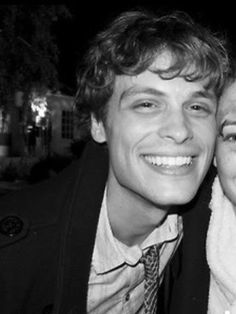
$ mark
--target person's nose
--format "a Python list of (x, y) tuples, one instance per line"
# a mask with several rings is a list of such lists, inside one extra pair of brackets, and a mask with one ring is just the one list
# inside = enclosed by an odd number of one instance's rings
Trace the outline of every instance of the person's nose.
[(176, 109), (175, 111), (169, 112), (162, 123), (162, 125), (159, 129), (159, 134), (161, 138), (172, 141), (178, 144), (184, 143), (193, 137), (193, 132), (190, 121), (189, 120), (186, 114), (181, 110), (177, 111)]

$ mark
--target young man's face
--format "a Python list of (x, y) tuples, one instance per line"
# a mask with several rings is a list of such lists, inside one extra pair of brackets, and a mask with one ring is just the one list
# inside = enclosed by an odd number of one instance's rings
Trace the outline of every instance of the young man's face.
[(217, 114), (217, 124), (220, 135), (217, 137), (216, 154), (216, 160), (218, 172), (225, 193), (233, 203), (236, 207), (236, 81), (233, 84), (226, 88), (220, 100), (219, 105), (219, 110)]
[[(108, 183), (114, 192), (125, 197), (130, 194), (135, 195), (136, 199), (149, 201), (160, 209), (170, 205), (186, 203), (192, 199), (197, 191), (207, 171), (213, 155), (216, 132), (215, 114), (216, 110), (216, 100), (212, 91), (207, 91), (204, 87), (206, 82), (187, 82), (181, 77), (164, 81), (156, 74), (148, 70), (136, 76), (121, 75), (117, 77), (113, 94), (108, 104), (108, 113), (106, 125), (96, 122), (93, 118), (92, 127), (92, 134), (95, 140), (100, 142), (107, 141), (110, 157), (110, 162)], [(164, 68), (169, 65), (170, 57), (165, 55), (158, 57), (152, 67)]]

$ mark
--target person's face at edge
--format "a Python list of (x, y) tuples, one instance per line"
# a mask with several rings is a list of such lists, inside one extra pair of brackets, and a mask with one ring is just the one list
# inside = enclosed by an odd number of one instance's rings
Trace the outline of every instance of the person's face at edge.
[(228, 198), (230, 199), (236, 209), (236, 81), (227, 87), (226, 87), (219, 101), (219, 109), (217, 115), (217, 125), (219, 133), (217, 139), (216, 151), (215, 156), (216, 164), (220, 180), (224, 191)]
[[(132, 206), (147, 202), (160, 209), (165, 209), (174, 204), (182, 204), (191, 200), (195, 195), (208, 169), (213, 156), (216, 133), (215, 115), (216, 111), (216, 98), (213, 91), (205, 88), (207, 81), (188, 82), (180, 77), (168, 80), (164, 80), (150, 70), (146, 71), (136, 76), (121, 75), (116, 77), (114, 92), (108, 103), (108, 112), (106, 125), (92, 118), (92, 128), (91, 132), (94, 140), (98, 142), (107, 142), (110, 159), (109, 168), (108, 187), (113, 194), (125, 204), (127, 200), (132, 198)], [(157, 58), (151, 68), (164, 68), (170, 66), (171, 56), (166, 52)], [(139, 201), (134, 205), (133, 199)]]

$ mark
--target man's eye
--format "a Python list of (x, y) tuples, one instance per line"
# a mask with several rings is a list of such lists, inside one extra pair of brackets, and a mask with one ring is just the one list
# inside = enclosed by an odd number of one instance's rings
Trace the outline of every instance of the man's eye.
[(155, 106), (155, 104), (150, 102), (143, 102), (139, 104), (138, 103), (137, 107), (146, 108), (154, 108)]
[(207, 117), (212, 111), (211, 107), (207, 103), (203, 103), (199, 102), (200, 103), (195, 103), (189, 104), (188, 109), (191, 114), (201, 117)]
[(195, 111), (201, 111), (208, 112), (209, 111), (208, 107), (201, 104), (193, 104), (192, 106), (191, 104), (191, 109)]
[(142, 114), (142, 112), (147, 113), (152, 112), (159, 109), (160, 105), (157, 103), (148, 101), (145, 101), (141, 102), (134, 104), (134, 108), (137, 112), (141, 112)]
[(200, 110), (203, 108), (199, 105), (193, 105), (190, 107), (194, 110)]

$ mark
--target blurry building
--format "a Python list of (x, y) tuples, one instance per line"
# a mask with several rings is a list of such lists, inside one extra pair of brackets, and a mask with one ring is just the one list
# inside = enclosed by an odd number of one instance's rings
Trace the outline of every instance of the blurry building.
[(63, 155), (67, 155), (71, 154), (70, 148), (71, 142), (79, 135), (76, 126), (75, 115), (73, 102), (74, 98), (70, 96), (57, 93), (52, 93), (48, 92), (44, 95), (38, 95), (34, 92), (26, 105), (22, 92), (17, 92), (15, 99), (15, 104), (6, 117), (0, 110), (0, 156), (29, 156), (40, 157), (54, 154)]

